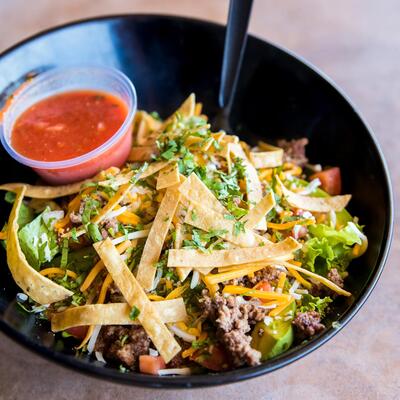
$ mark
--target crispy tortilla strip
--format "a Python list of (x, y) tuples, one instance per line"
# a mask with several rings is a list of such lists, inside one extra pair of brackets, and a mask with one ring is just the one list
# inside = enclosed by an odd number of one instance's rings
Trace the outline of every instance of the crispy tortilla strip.
[[(198, 203), (192, 202), (191, 204), (192, 210), (187, 213), (184, 221), (185, 223), (196, 227), (208, 232), (212, 230), (219, 230), (223, 231), (219, 236), (224, 239), (241, 247), (256, 247), (261, 243), (266, 241), (266, 239), (258, 235), (251, 230), (243, 226), (235, 225), (244, 223), (242, 222), (224, 218), (224, 215), (230, 215), (229, 213), (221, 214), (204, 207)], [(192, 215), (196, 215), (195, 219)]]
[(137, 145), (142, 146), (153, 145), (158, 135), (158, 132), (161, 127), (162, 123), (154, 118), (145, 111), (138, 111), (135, 116), (135, 125), (134, 138)]
[[(321, 283), (335, 292), (340, 295), (346, 296), (347, 297), (351, 296), (351, 293), (341, 288), (334, 283), (328, 279), (324, 277), (314, 273), (308, 270), (290, 263), (284, 262), (277, 262), (279, 263), (274, 263), (276, 264), (285, 266), (286, 268), (300, 272), (308, 276)], [(273, 262), (271, 265), (273, 266)]]
[[(230, 150), (234, 156), (242, 159), (242, 162), (246, 169), (246, 177), (245, 179), (246, 183), (247, 199), (250, 204), (250, 209), (254, 207), (255, 204), (259, 203), (262, 199), (263, 195), (261, 183), (259, 179), (258, 174), (256, 170), (252, 164), (248, 159), (245, 153), (240, 144), (230, 144)], [(255, 228), (262, 230), (267, 230), (266, 221), (262, 221)]]
[(249, 229), (254, 229), (257, 225), (272, 209), (275, 205), (275, 198), (273, 192), (271, 191), (258, 203), (250, 210), (248, 214), (241, 218), (245, 221), (245, 227)]
[(180, 186), (179, 191), (181, 194), (189, 200), (194, 202), (201, 203), (205, 207), (210, 209), (218, 213), (229, 213), (225, 208), (214, 195), (200, 179), (195, 173), (192, 173), (182, 185)]
[(259, 142), (259, 148), (263, 151), (256, 151), (250, 152), (250, 157), (249, 155), (250, 160), (253, 164), (256, 169), (265, 168), (272, 168), (277, 167), (283, 164), (283, 149), (268, 144), (264, 142)]
[(154, 344), (166, 363), (168, 363), (181, 349), (179, 345), (174, 338), (173, 334), (169, 331), (163, 322), (153, 303), (149, 299), (141, 286), (129, 269), (121, 257), (109, 238), (104, 241), (95, 243), (94, 247), (105, 265), (108, 271), (130, 307), (137, 307), (139, 314), (137, 318)]
[(7, 262), (12, 275), (17, 285), (30, 297), (39, 304), (49, 304), (60, 301), (72, 296), (72, 292), (59, 285), (42, 275), (29, 265), (20, 246), (18, 236), (18, 225), (17, 221), (20, 209), (26, 188), (23, 186), (16, 190), (16, 198), (8, 221), (7, 238)]
[(179, 183), (180, 183), (180, 178), (179, 169), (177, 163), (175, 163), (171, 165), (168, 165), (161, 170), (160, 171), (158, 176), (156, 189), (159, 190), (173, 186)]
[(275, 176), (288, 203), (293, 207), (309, 211), (319, 212), (342, 211), (347, 205), (351, 199), (351, 195), (341, 195), (329, 197), (315, 197), (300, 195), (291, 191), (285, 187), (281, 181), (278, 176)]
[(70, 195), (77, 193), (81, 190), (82, 185), (86, 183), (92, 182), (94, 180), (85, 180), (72, 184), (65, 185), (59, 186), (39, 186), (31, 185), (23, 183), (9, 183), (0, 185), (0, 190), (16, 192), (21, 186), (25, 186), (26, 188), (25, 196), (28, 197), (38, 199), (51, 199), (65, 196)]
[[(182, 230), (182, 224), (178, 222), (175, 226), (175, 233), (174, 248), (179, 250), (182, 246), (183, 240), (184, 240), (184, 236)], [(182, 267), (178, 267), (176, 271), (181, 282), (183, 282), (188, 276), (189, 275), (193, 268), (191, 267), (186, 268)]]
[(183, 116), (186, 117), (191, 117), (196, 114), (195, 113), (196, 102), (195, 101), (195, 94), (191, 93), (189, 96), (172, 115), (165, 120), (163, 124), (163, 128), (167, 126), (173, 119), (176, 114), (178, 113)]
[(177, 185), (167, 189), (165, 194), (161, 202), (149, 234), (147, 238), (140, 262), (138, 268), (137, 275), (137, 279), (142, 287), (146, 290), (151, 290), (153, 286), (153, 283), (156, 271), (155, 265), (159, 259), (165, 239), (168, 233), (171, 222), (180, 199), (179, 185)]
[(133, 162), (142, 162), (151, 160), (153, 155), (155, 155), (157, 150), (154, 146), (133, 146), (131, 149), (128, 159), (128, 161)]
[(277, 243), (266, 243), (261, 247), (246, 248), (227, 250), (216, 250), (211, 253), (204, 253), (200, 251), (191, 249), (185, 250), (180, 250), (170, 249), (168, 255), (168, 267), (192, 266), (198, 268), (222, 267), (229, 266), (274, 260), (280, 257), (290, 256), (295, 251), (302, 247), (294, 238), (289, 237), (282, 241)]
[[(104, 180), (97, 183), (101, 186), (107, 186), (111, 185), (116, 186), (120, 186), (124, 184), (129, 183), (133, 176), (135, 172), (131, 171), (125, 174), (117, 176), (114, 180)], [(152, 175), (153, 175), (159, 171), (171, 162), (175, 160), (172, 159), (167, 161), (161, 161), (155, 162), (149, 165), (145, 171), (140, 175), (140, 179), (145, 179)]]
[[(61, 331), (72, 327), (92, 325), (129, 325), (136, 324), (139, 322), (131, 320), (129, 316), (131, 308), (127, 303), (110, 303), (106, 304), (99, 304), (87, 305), (76, 307), (72, 307), (62, 312), (53, 314), (51, 318), (51, 328), (53, 332)], [(185, 305), (182, 298), (170, 300), (164, 300), (151, 303), (164, 323), (170, 323), (184, 321), (187, 317)]]

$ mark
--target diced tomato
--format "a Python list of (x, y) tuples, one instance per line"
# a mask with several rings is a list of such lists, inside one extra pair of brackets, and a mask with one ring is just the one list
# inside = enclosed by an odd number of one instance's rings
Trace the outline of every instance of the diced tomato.
[(318, 178), (321, 182), (321, 188), (331, 195), (339, 195), (341, 192), (341, 173), (339, 167), (333, 167), (314, 174), (309, 178), (312, 180)]
[(206, 350), (201, 350), (195, 353), (193, 360), (204, 367), (209, 369), (213, 371), (221, 371), (225, 370), (229, 368), (230, 364), (228, 357), (224, 349), (220, 346), (216, 345), (212, 345), (205, 349)]
[(272, 289), (270, 284), (267, 280), (263, 280), (259, 282), (254, 286), (254, 290), (255, 289), (263, 291), (271, 291)]
[(66, 329), (66, 332), (78, 339), (84, 339), (86, 335), (88, 327), (86, 326), (76, 326), (78, 327), (73, 327)]
[(165, 368), (167, 366), (166, 365), (162, 357), (160, 356), (141, 355), (139, 358), (139, 366), (140, 372), (147, 374), (156, 375), (158, 375), (158, 371)]

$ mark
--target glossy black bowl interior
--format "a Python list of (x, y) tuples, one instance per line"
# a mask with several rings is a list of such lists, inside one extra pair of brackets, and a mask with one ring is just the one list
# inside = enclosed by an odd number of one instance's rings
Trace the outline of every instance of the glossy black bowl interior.
[[(383, 158), (372, 134), (349, 101), (321, 74), (295, 56), (269, 43), (250, 36), (247, 47), (231, 120), (231, 124), (243, 138), (253, 143), (258, 139), (292, 138), (305, 136), (310, 139), (308, 153), (312, 162), (342, 167), (345, 191), (353, 194), (350, 209), (365, 225), (370, 244), (367, 253), (351, 266), (348, 288), (354, 295), (350, 298), (340, 300), (330, 316), (330, 321), (339, 320), (342, 326), (355, 314), (369, 295), (381, 273), (390, 243), (392, 220), (392, 201), (390, 183)], [(39, 35), (20, 44), (3, 54), (0, 59), (0, 100), (4, 101), (5, 93), (10, 93), (15, 85), (27, 75), (58, 66), (96, 64), (112, 66), (121, 70), (131, 78), (138, 92), (139, 108), (159, 111), (162, 116), (167, 116), (191, 92), (195, 92), (211, 117), (216, 111), (224, 34), (224, 27), (210, 23), (177, 17), (135, 15), (90, 20), (58, 28)], [(263, 374), (285, 365), (305, 355), (332, 337), (339, 330), (330, 328), (307, 344), (299, 345), (288, 352), (262, 365), (219, 374), (185, 377), (155, 377), (132, 373), (124, 374), (88, 358), (75, 358), (49, 331), (48, 324), (21, 313), (14, 301), (18, 290), (8, 271), (4, 252), (1, 248), (0, 273), (0, 328), (21, 343), (47, 357), (79, 370), (126, 383), (154, 387), (188, 387), (213, 385), (238, 381)], [(34, 174), (28, 169), (16, 163), (0, 150), (0, 182), (36, 180)], [(2, 200), (0, 206), (0, 222), (5, 221), (10, 207)]]

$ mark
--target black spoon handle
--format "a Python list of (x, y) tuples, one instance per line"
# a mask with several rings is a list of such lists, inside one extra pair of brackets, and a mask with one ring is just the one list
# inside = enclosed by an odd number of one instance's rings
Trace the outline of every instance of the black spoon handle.
[(229, 12), (225, 38), (223, 61), (221, 76), (221, 83), (219, 93), (219, 106), (222, 108), (229, 108), (231, 104), (233, 95), (236, 87), (247, 39), (247, 32), (251, 11), (253, 0), (230, 0)]

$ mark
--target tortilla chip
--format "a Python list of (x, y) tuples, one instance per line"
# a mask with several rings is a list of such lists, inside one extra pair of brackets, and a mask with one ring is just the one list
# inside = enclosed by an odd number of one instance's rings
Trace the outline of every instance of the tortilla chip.
[(259, 223), (272, 209), (275, 205), (275, 198), (273, 192), (269, 192), (266, 196), (250, 210), (247, 215), (243, 216), (241, 219), (245, 221), (245, 227), (249, 229), (254, 229)]
[(19, 212), (24, 196), (26, 189), (24, 185), (16, 190), (16, 198), (8, 221), (7, 238), (7, 262), (12, 275), (16, 283), (24, 292), (36, 302), (40, 304), (49, 304), (63, 300), (73, 295), (73, 293), (42, 275), (28, 264), (24, 254), (21, 249), (18, 237), (18, 223), (17, 223)]
[(148, 298), (143, 289), (121, 257), (109, 238), (102, 242), (98, 242), (93, 245), (95, 249), (104, 263), (114, 282), (121, 292), (130, 307), (136, 307), (139, 311), (137, 318), (161, 355), (167, 364), (181, 349), (179, 345), (174, 338), (173, 334), (169, 331), (163, 322), (153, 303)]
[(282, 262), (278, 262), (280, 263), (276, 263), (276, 264), (285, 266), (286, 268), (294, 270), (303, 273), (303, 274), (308, 276), (321, 283), (325, 286), (329, 288), (338, 294), (341, 295), (348, 297), (351, 296), (351, 293), (343, 289), (328, 279), (301, 267), (295, 265), (290, 263)]
[(132, 162), (141, 162), (148, 161), (152, 159), (152, 156), (156, 154), (157, 150), (154, 146), (133, 146), (131, 149), (129, 156), (127, 161)]
[[(208, 232), (213, 230), (224, 231), (218, 236), (241, 247), (254, 247), (265, 241), (266, 239), (258, 235), (251, 230), (244, 227), (243, 222), (237, 221), (230, 219), (225, 219), (224, 215), (231, 216), (229, 213), (221, 214), (209, 209), (208, 209), (197, 203), (191, 202), (192, 211), (187, 213), (184, 221), (185, 223)], [(196, 218), (192, 217), (196, 214)]]
[(263, 151), (256, 151), (250, 152), (250, 157), (249, 155), (250, 160), (256, 169), (267, 168), (272, 168), (280, 166), (283, 164), (283, 149), (268, 144), (263, 142), (261, 142), (259, 146)]
[(175, 163), (171, 165), (168, 165), (161, 170), (160, 171), (158, 176), (156, 189), (159, 190), (173, 186), (179, 183), (180, 183), (180, 178), (179, 169), (177, 163)]
[(300, 195), (291, 191), (284, 186), (280, 179), (276, 175), (276, 178), (281, 188), (286, 200), (291, 206), (308, 211), (316, 212), (320, 212), (341, 211), (345, 208), (351, 199), (351, 195), (341, 195), (329, 197), (315, 197)]
[[(184, 236), (182, 230), (182, 224), (178, 222), (175, 226), (175, 233), (174, 248), (179, 250), (182, 246), (183, 240), (184, 240)], [(178, 276), (181, 282), (183, 282), (188, 276), (192, 270), (194, 268), (190, 267), (186, 268), (182, 267), (180, 267), (176, 269)]]
[[(245, 179), (246, 183), (247, 199), (250, 204), (249, 209), (253, 208), (255, 204), (259, 203), (262, 199), (263, 195), (262, 186), (260, 181), (256, 170), (252, 164), (248, 159), (245, 153), (240, 144), (231, 144), (230, 147), (231, 151), (234, 156), (242, 159), (243, 164), (246, 169), (246, 175)], [(267, 230), (266, 221), (261, 220), (256, 228), (262, 230)]]
[(191, 93), (189, 96), (174, 113), (163, 122), (163, 128), (167, 126), (173, 119), (176, 114), (178, 113), (183, 116), (186, 117), (191, 117), (195, 115), (195, 109), (196, 105), (195, 98), (195, 94)]
[(198, 268), (204, 268), (230, 266), (256, 262), (269, 261), (281, 257), (289, 256), (295, 251), (302, 247), (294, 238), (289, 237), (282, 241), (277, 243), (265, 243), (265, 245), (260, 247), (246, 248), (227, 250), (216, 250), (211, 253), (204, 253), (200, 251), (191, 249), (185, 250), (179, 250), (171, 249), (168, 253), (168, 267), (192, 266)]
[[(138, 324), (138, 321), (133, 321), (129, 316), (131, 308), (127, 303), (109, 303), (107, 304), (97, 304), (72, 307), (62, 312), (58, 313), (52, 314), (51, 319), (51, 331), (56, 332), (61, 331), (72, 327), (92, 325), (127, 325)], [(182, 298), (152, 302), (154, 308), (164, 323), (170, 323), (184, 321), (187, 317), (186, 308)]]
[(135, 126), (134, 137), (136, 145), (143, 146), (154, 145), (156, 139), (159, 133), (159, 131), (162, 125), (162, 122), (157, 120), (150, 115), (144, 111), (138, 111), (135, 116)]
[(195, 173), (192, 173), (182, 185), (180, 186), (179, 191), (181, 194), (189, 200), (195, 202), (200, 203), (206, 208), (208, 208), (218, 213), (229, 213), (222, 204), (207, 187), (197, 176)]
[(161, 202), (158, 210), (147, 238), (137, 272), (137, 278), (141, 286), (146, 290), (151, 290), (153, 286), (154, 276), (155, 278), (156, 268), (155, 264), (158, 262), (166, 236), (167, 236), (171, 222), (180, 199), (179, 185), (176, 185), (167, 189), (165, 194)]
[(81, 186), (94, 180), (85, 180), (72, 184), (65, 185), (59, 186), (39, 186), (31, 185), (23, 183), (9, 183), (0, 185), (0, 190), (16, 192), (21, 186), (25, 186), (26, 188), (25, 196), (28, 197), (38, 199), (52, 199), (65, 196), (71, 195), (77, 193), (81, 190)]

